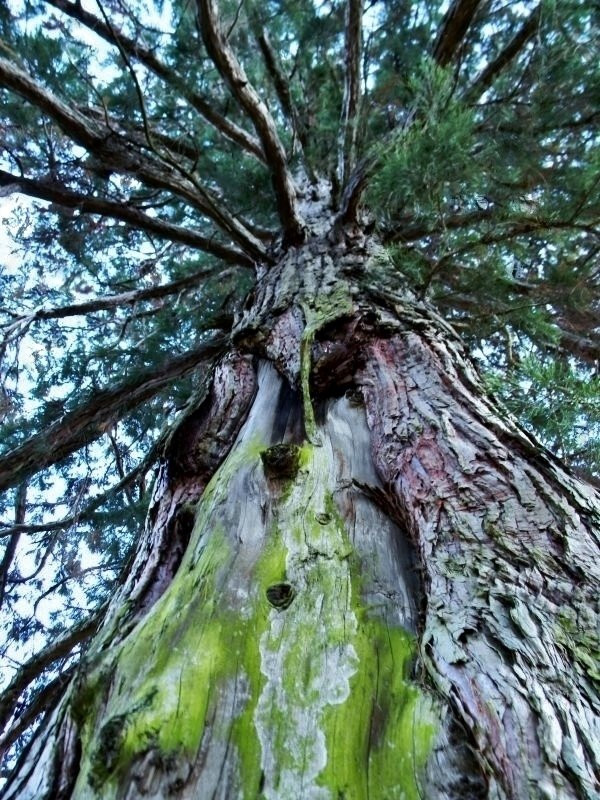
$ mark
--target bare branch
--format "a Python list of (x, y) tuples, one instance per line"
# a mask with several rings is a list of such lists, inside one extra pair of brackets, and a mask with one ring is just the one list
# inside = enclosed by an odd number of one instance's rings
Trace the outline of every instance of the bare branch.
[(482, 0), (453, 0), (443, 19), (433, 50), (433, 57), (439, 66), (445, 66), (450, 62), (462, 43), (470, 25)]
[(126, 222), (133, 227), (153, 234), (170, 241), (180, 243), (211, 254), (226, 262), (249, 267), (254, 263), (248, 255), (188, 229), (150, 216), (139, 210), (120, 201), (107, 200), (74, 192), (64, 187), (51, 178), (34, 180), (13, 175), (0, 169), (0, 187), (13, 187), (15, 191), (65, 207), (76, 209), (81, 213), (95, 214)]
[(465, 92), (464, 99), (470, 102), (475, 102), (489, 87), (506, 66), (515, 58), (533, 37), (538, 29), (541, 16), (541, 4), (538, 4), (514, 36), (500, 52), (495, 59), (484, 68)]
[(361, 80), (362, 22), (363, 5), (362, 0), (347, 0), (345, 16), (345, 79), (341, 121), (338, 143), (338, 161), (337, 174), (339, 186), (343, 188), (356, 160), (357, 119), (360, 102)]
[(265, 153), (272, 175), (272, 179), (277, 201), (278, 210), (284, 233), (284, 242), (288, 244), (300, 243), (304, 238), (304, 226), (297, 212), (296, 191), (293, 180), (288, 168), (286, 154), (278, 135), (274, 121), (266, 106), (250, 82), (244, 70), (222, 32), (219, 24), (217, 8), (212, 0), (197, 0), (202, 36), (209, 55), (237, 101), (252, 121)]
[(0, 457), (0, 489), (5, 489), (18, 484), (30, 476), (61, 461), (82, 447), (98, 438), (109, 428), (130, 411), (157, 394), (174, 380), (196, 368), (199, 364), (223, 351), (228, 341), (227, 337), (219, 336), (182, 355), (176, 357), (151, 368), (114, 388), (99, 391), (89, 400), (13, 450)]
[(100, 19), (82, 8), (81, 3), (68, 0), (46, 0), (46, 2), (79, 22), (111, 44), (118, 44), (127, 55), (136, 59), (168, 84), (176, 88), (191, 106), (208, 122), (217, 130), (259, 160), (264, 161), (264, 154), (258, 141), (241, 128), (214, 110), (212, 104), (208, 99), (189, 87), (184, 79), (171, 67), (159, 60), (153, 52), (142, 45), (139, 41), (135, 41), (125, 35), (113, 26), (108, 26)]

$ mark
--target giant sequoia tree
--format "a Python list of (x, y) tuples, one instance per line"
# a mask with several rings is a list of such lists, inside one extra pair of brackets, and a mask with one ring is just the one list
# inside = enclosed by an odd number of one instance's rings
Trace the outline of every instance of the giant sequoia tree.
[(232, 798), (305, 799), (598, 798), (598, 522), (597, 465), (600, 251), (598, 7), (584, 0), (539, 1), (281, 0), (139, 4), (133, 0), (16, 0), (0, 6), (1, 172), (17, 252), (2, 276), (2, 408), (6, 421), (0, 483), (4, 491), (0, 595), (5, 623), (2, 657), (14, 666), (0, 701), (7, 798)]

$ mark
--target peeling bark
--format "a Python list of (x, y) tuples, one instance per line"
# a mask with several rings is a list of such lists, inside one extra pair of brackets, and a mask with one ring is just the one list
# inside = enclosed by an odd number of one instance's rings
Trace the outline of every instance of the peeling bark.
[(302, 211), (313, 236), (299, 248), (290, 247), (261, 278), (233, 332), (236, 349), (219, 364), (206, 394), (171, 437), (144, 535), (132, 565), (79, 672), (6, 787), (5, 798), (324, 798), (500, 800), (596, 798), (598, 763), (598, 496), (574, 478), (488, 399), (454, 332), (425, 304), (369, 289), (370, 271), (383, 254), (377, 243), (357, 230), (341, 231), (325, 213), (325, 198), (313, 216)]

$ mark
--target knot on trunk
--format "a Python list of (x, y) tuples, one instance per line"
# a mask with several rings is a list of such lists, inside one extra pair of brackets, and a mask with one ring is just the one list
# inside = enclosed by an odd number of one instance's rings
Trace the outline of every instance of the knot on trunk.
[(266, 591), (267, 600), (272, 606), (280, 610), (283, 610), (289, 607), (295, 596), (295, 589), (288, 583), (282, 582), (268, 587)]
[(300, 457), (300, 448), (294, 444), (278, 444), (261, 451), (261, 458), (265, 474), (268, 478), (283, 479), (290, 479), (295, 477), (299, 469)]

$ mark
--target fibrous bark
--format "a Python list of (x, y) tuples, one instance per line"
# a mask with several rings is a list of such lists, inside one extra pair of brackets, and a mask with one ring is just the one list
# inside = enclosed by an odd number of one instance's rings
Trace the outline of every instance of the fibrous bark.
[(288, 249), (261, 277), (234, 331), (235, 350), (220, 363), (207, 394), (172, 437), (138, 554), (80, 671), (6, 789), (5, 797), (206, 798), (507, 798), (595, 798), (598, 791), (597, 552), (598, 497), (566, 473), (488, 399), (451, 329), (425, 303), (370, 288), (371, 276), (386, 259), (378, 244), (360, 231), (331, 226), (324, 199), (302, 213), (312, 233), (302, 246)]

